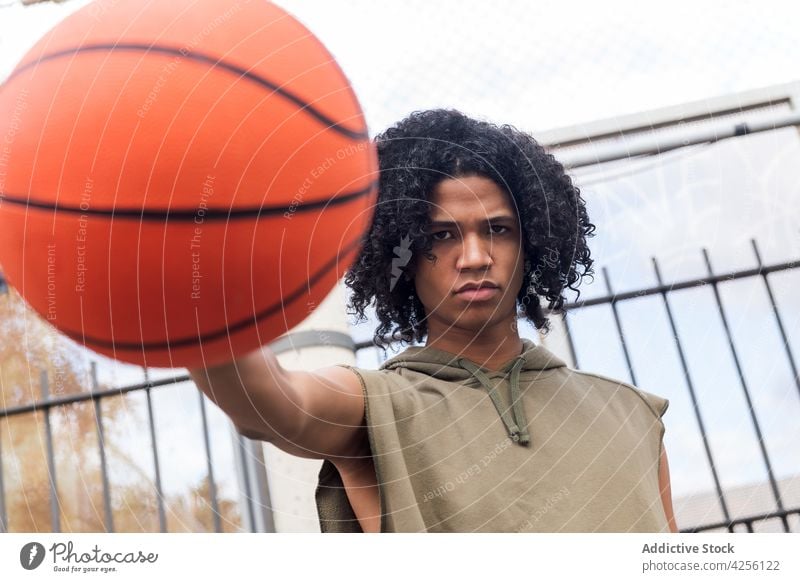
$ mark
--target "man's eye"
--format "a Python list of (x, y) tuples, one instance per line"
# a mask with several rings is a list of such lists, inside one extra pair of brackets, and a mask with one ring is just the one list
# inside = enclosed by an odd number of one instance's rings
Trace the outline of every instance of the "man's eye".
[[(492, 225), (490, 226), (491, 234), (502, 234), (509, 230), (509, 228), (505, 226), (501, 225)], [(431, 234), (434, 239), (439, 241), (448, 240), (448, 237), (439, 235), (448, 235), (451, 233), (448, 231), (438, 231)], [(492, 229), (502, 229), (499, 231), (495, 231), (491, 230)]]

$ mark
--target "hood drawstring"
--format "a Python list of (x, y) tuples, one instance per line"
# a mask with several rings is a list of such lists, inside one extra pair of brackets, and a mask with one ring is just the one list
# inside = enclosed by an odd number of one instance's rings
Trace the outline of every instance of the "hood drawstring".
[(480, 368), (470, 361), (460, 357), (457, 362), (460, 366), (473, 374), (487, 391), (495, 407), (506, 427), (512, 440), (526, 446), (530, 443), (530, 437), (527, 428), (527, 424), (519, 391), (519, 377), (520, 371), (525, 361), (524, 357), (518, 356), (511, 369), (511, 376), (510, 380), (513, 417), (509, 417), (508, 410), (502, 410), (502, 404), (497, 393), (496, 387), (492, 387), (490, 381)]

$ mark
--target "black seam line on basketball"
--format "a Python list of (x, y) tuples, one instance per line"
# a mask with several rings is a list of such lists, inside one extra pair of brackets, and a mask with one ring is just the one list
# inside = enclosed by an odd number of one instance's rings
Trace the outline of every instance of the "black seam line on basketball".
[(0, 208), (3, 202), (35, 209), (75, 214), (103, 216), (115, 219), (185, 222), (191, 222), (196, 219), (209, 220), (232, 220), (267, 217), (287, 213), (302, 213), (347, 203), (372, 193), (378, 182), (374, 182), (366, 188), (353, 191), (331, 198), (293, 205), (278, 205), (224, 209), (214, 208), (193, 210), (179, 209), (142, 209), (124, 208), (120, 209), (92, 208), (82, 210), (79, 206), (60, 204), (54, 204), (42, 201), (26, 199), (20, 196), (10, 196), (0, 192)]
[(340, 134), (353, 140), (361, 140), (369, 138), (366, 130), (357, 131), (347, 128), (323, 113), (318, 109), (292, 92), (265, 78), (238, 66), (202, 53), (184, 53), (179, 49), (170, 46), (150, 45), (139, 43), (121, 43), (117, 44), (99, 43), (65, 49), (44, 55), (37, 59), (20, 67), (11, 73), (5, 81), (8, 82), (20, 73), (41, 62), (60, 58), (79, 53), (95, 51), (105, 51), (158, 52), (183, 58), (219, 67), (229, 72), (245, 78), (278, 94), (296, 105), (324, 125)]
[(165, 342), (117, 342), (100, 339), (62, 328), (74, 338), (79, 338), (87, 345), (123, 351), (131, 351), (180, 348), (194, 345), (198, 343), (214, 341), (230, 334), (236, 333), (253, 325), (299, 299), (308, 287), (313, 287), (323, 275), (329, 271), (342, 255), (346, 255), (361, 243), (361, 235), (345, 247), (344, 251), (329, 261), (303, 285), (282, 300), (256, 314), (223, 329), (207, 333), (199, 337), (191, 337), (172, 340)]

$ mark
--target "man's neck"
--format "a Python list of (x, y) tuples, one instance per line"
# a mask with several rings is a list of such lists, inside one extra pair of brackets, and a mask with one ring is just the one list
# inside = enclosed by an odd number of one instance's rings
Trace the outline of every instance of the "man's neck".
[(511, 360), (523, 352), (523, 344), (517, 332), (508, 325), (497, 326), (492, 330), (485, 330), (479, 334), (469, 330), (464, 330), (452, 327), (448, 329), (446, 333), (439, 335), (429, 332), (425, 347), (431, 347), (464, 357), (489, 370), (498, 370)]

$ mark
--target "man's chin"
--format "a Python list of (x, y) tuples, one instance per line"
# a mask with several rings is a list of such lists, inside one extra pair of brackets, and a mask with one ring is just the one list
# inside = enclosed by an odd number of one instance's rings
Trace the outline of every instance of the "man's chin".
[(471, 331), (477, 334), (487, 330), (489, 328), (501, 322), (505, 319), (497, 313), (496, 306), (489, 307), (473, 308), (464, 310), (451, 319), (453, 326), (465, 330)]

